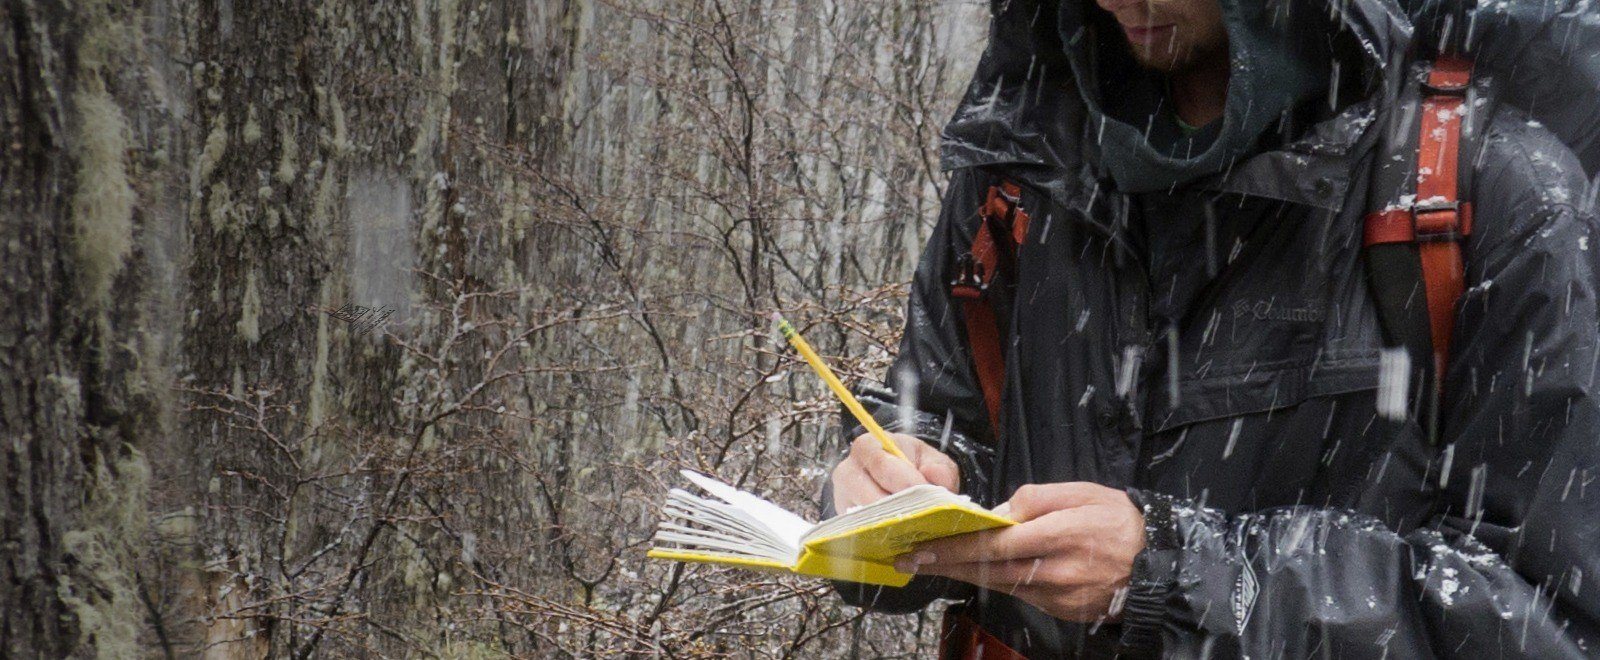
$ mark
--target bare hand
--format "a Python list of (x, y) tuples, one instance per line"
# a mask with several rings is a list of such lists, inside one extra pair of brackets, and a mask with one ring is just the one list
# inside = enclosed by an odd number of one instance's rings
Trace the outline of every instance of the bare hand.
[(1145, 546), (1143, 514), (1122, 491), (1087, 482), (1023, 485), (1007, 504), (995, 509), (1022, 523), (1014, 526), (931, 541), (898, 559), (895, 567), (902, 572), (945, 576), (1014, 596), (1058, 618), (1071, 621), (1117, 620), (1135, 557)]
[(835, 511), (842, 513), (854, 507), (872, 503), (888, 495), (912, 486), (931, 483), (959, 493), (959, 469), (952, 459), (913, 436), (902, 434), (889, 434), (910, 462), (902, 460), (884, 450), (876, 438), (870, 434), (863, 434), (853, 441), (849, 455), (833, 471), (832, 480)]

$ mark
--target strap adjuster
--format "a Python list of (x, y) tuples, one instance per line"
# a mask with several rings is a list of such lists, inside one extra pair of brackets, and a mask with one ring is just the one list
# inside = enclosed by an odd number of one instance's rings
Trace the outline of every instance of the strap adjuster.
[(1465, 83), (1459, 84), (1452, 84), (1436, 85), (1428, 81), (1421, 82), (1421, 90), (1428, 96), (1439, 96), (1465, 98), (1468, 95), (1469, 85)]
[(955, 297), (974, 299), (981, 298), (988, 287), (988, 282), (984, 277), (984, 265), (973, 257), (969, 252), (958, 255), (955, 265), (955, 276), (950, 283), (951, 292)]
[(1410, 209), (1414, 231), (1415, 240), (1419, 242), (1456, 241), (1462, 239), (1461, 224), (1461, 205), (1459, 200), (1449, 200), (1435, 199), (1416, 203)]
[(1406, 206), (1392, 206), (1387, 209), (1370, 214), (1365, 218), (1364, 244), (1369, 246), (1379, 244), (1398, 243), (1450, 242), (1459, 241), (1472, 234), (1472, 206), (1469, 202), (1439, 200)]
[(1430, 199), (1415, 203), (1411, 207), (1411, 212), (1415, 214), (1420, 214), (1444, 211), (1459, 211), (1461, 204), (1459, 200), (1439, 199)]
[(1414, 240), (1418, 242), (1454, 242), (1463, 238), (1460, 228), (1459, 217), (1459, 212), (1455, 210), (1438, 210), (1426, 212), (1418, 212), (1413, 215), (1414, 229)]

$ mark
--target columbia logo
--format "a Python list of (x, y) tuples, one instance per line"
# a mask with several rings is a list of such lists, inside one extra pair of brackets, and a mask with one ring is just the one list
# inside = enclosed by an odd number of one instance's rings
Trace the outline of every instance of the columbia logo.
[(1279, 304), (1272, 300), (1259, 300), (1255, 301), (1239, 300), (1233, 304), (1233, 315), (1236, 320), (1243, 318), (1252, 318), (1259, 321), (1273, 321), (1314, 323), (1323, 321), (1327, 315), (1324, 310), (1309, 306), (1293, 307)]

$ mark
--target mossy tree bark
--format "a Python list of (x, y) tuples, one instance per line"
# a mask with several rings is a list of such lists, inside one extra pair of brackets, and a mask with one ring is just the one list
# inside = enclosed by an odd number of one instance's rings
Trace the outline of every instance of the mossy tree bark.
[[(164, 198), (164, 178), (140, 176), (163, 167), (159, 147), (170, 146), (173, 134), (157, 125), (140, 132), (126, 110), (152, 101), (134, 64), (142, 35), (124, 29), (138, 9), (113, 2), (60, 2), (21, 0), (0, 6), (0, 214), (0, 426), (0, 648), (23, 657), (120, 656), (136, 654), (145, 619), (137, 567), (144, 530), (148, 466), (142, 450), (162, 432), (158, 382), (144, 330), (148, 311), (140, 294), (150, 282), (144, 251), (136, 239), (152, 211), (137, 200)], [(164, 111), (154, 108), (141, 116), (162, 123)]]
[[(844, 610), (818, 585), (645, 562), (656, 501), (679, 467), (719, 471), (804, 511), (817, 478), (840, 450), (832, 401), (764, 332), (768, 310), (790, 312), (847, 378), (880, 376), (898, 321), (897, 285), (907, 277), (939, 191), (932, 136), (959, 89), (950, 63), (974, 43), (973, 4), (950, 0), (417, 0), (385, 3), (294, 0), (0, 0), (0, 552), (0, 648), (37, 656), (213, 655), (222, 657), (473, 656), (687, 655), (752, 648), (771, 656), (905, 653), (933, 633)], [(334, 312), (350, 304), (391, 311), (355, 320)]]

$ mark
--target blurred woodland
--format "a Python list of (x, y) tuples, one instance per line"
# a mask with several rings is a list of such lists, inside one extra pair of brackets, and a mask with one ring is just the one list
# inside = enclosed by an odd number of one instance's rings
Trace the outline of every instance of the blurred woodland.
[(944, 185), (934, 148), (984, 40), (988, 7), (975, 0), (412, 0), (405, 2), (6, 0), (0, 4), (0, 617), (0, 648), (21, 657), (907, 657), (931, 651), (938, 618), (866, 616), (839, 603), (822, 582), (644, 560), (662, 495), (684, 467), (710, 472), (813, 516), (824, 474), (844, 447), (835, 399), (773, 336), (766, 315), (781, 309), (848, 380), (882, 378), (899, 333), (905, 287)]

